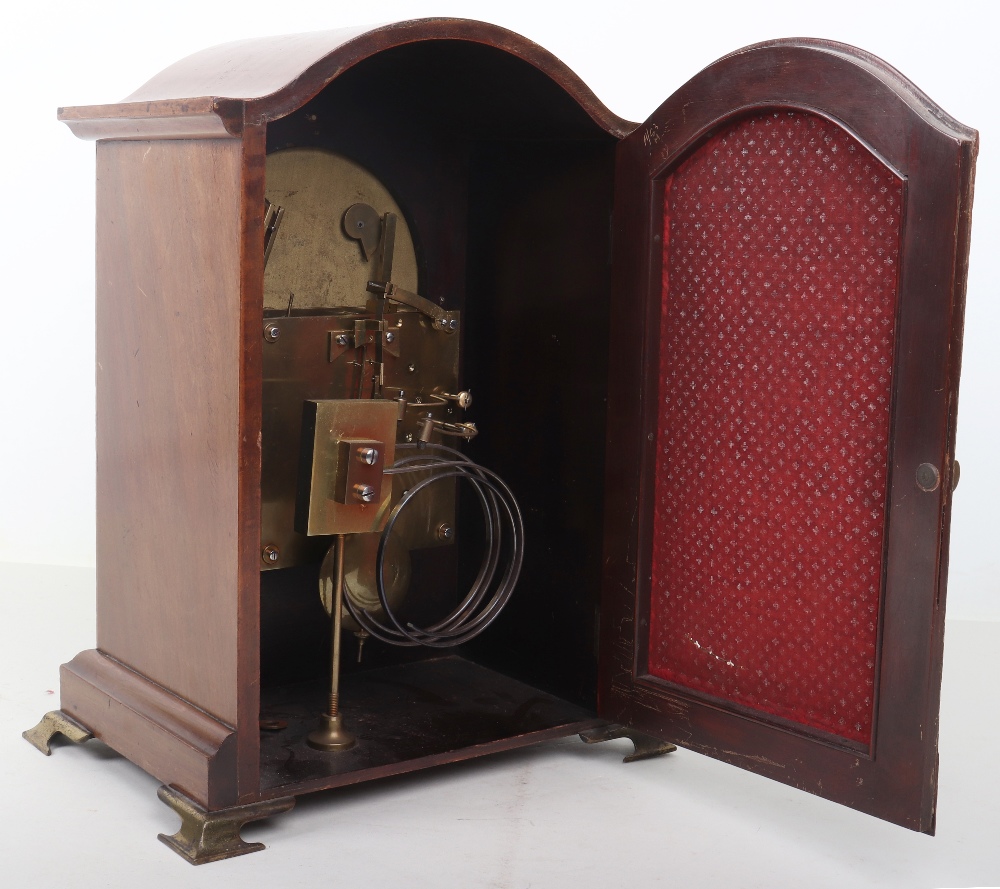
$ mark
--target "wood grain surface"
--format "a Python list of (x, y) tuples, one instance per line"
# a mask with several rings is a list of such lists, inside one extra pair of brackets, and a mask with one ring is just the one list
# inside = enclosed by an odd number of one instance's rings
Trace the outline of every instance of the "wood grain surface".
[[(461, 19), (433, 18), (366, 27), (243, 40), (208, 48), (170, 65), (118, 104), (62, 108), (59, 115), (81, 138), (135, 138), (130, 133), (139, 128), (148, 138), (169, 138), (170, 119), (176, 120), (176, 135), (189, 135), (193, 124), (185, 121), (213, 112), (230, 134), (238, 133), (244, 119), (252, 123), (266, 123), (285, 116), (303, 105), (338, 76), (365, 59), (395, 48), (425, 42), (460, 42), (501, 51), (537, 69), (562, 89), (604, 131), (619, 138), (633, 129), (635, 125), (614, 115), (570, 69), (548, 51), (514, 32), (490, 24)], [(123, 119), (130, 119), (133, 130), (123, 129)]]
[(161, 781), (181, 789), (205, 807), (218, 808), (233, 805), (236, 799), (235, 765), (236, 737), (234, 730), (99, 651), (83, 651), (61, 669), (62, 706), (65, 712), (87, 726), (96, 737)]
[(240, 327), (241, 151), (237, 140), (106, 142), (98, 145), (97, 244), (97, 566), (98, 648), (233, 727), (238, 717), (237, 635), (239, 612), (240, 376), (244, 350)]

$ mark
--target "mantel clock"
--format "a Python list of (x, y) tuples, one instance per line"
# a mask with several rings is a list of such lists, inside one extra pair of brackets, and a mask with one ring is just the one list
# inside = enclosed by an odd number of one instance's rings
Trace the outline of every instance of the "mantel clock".
[(574, 734), (590, 741), (629, 736), (639, 759), (682, 745), (918, 831), (933, 832), (944, 602), (963, 308), (977, 138), (884, 62), (849, 46), (805, 38), (746, 47), (708, 66), (638, 125), (616, 117), (556, 58), (520, 36), (480, 22), (430, 19), (378, 27), (242, 41), (203, 51), (170, 66), (119, 104), (60, 109), (60, 120), (97, 146), (97, 642), (61, 668), (61, 706), (25, 736), (46, 753), (52, 734), (99, 739), (156, 777), (184, 825), (167, 843), (195, 864), (255, 850), (238, 837), (241, 824), (290, 808), (296, 796)]

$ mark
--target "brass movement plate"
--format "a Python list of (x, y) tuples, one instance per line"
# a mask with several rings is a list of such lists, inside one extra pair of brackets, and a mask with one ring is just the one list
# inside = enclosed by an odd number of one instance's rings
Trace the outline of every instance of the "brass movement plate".
[[(359, 310), (340, 309), (321, 314), (269, 317), (264, 325), (278, 334), (263, 341), (262, 488), (262, 526), (261, 549), (272, 546), (278, 558), (260, 563), (263, 570), (320, 562), (329, 546), (329, 539), (308, 537), (295, 531), (295, 519), (304, 403), (309, 400), (353, 399), (361, 388), (370, 395), (359, 365), (373, 357), (374, 348), (359, 349), (352, 344), (359, 328), (375, 337), (378, 319)], [(462, 419), (461, 410), (434, 394), (435, 390), (455, 393), (458, 387), (459, 334), (434, 329), (430, 322), (414, 310), (402, 310), (386, 315), (384, 337), (393, 334), (383, 351), (385, 396), (393, 399), (403, 392), (408, 402), (402, 418), (393, 426), (393, 441), (416, 440), (420, 418), (430, 412), (436, 420)], [(431, 485), (408, 505), (395, 529), (409, 549), (442, 544), (435, 535), (440, 524), (454, 524), (455, 487), (451, 480)], [(417, 474), (393, 479), (396, 499)], [(348, 345), (336, 343), (343, 336)]]
[[(317, 529), (333, 526), (319, 523), (308, 486), (304, 493), (308, 505), (296, 528), (296, 502), (304, 495), (300, 478), (305, 469), (300, 462), (303, 451), (314, 454), (313, 441), (302, 442), (303, 410), (307, 400), (372, 400), (379, 392), (375, 381), (382, 375), (382, 396), (405, 401), (390, 441), (414, 441), (427, 414), (438, 420), (463, 419), (459, 408), (435, 393), (457, 393), (460, 316), (455, 311), (439, 322), (395, 301), (386, 300), (382, 319), (368, 284), (379, 277), (383, 247), (388, 243), (392, 257), (390, 287), (414, 292), (418, 291), (418, 266), (413, 240), (404, 215), (387, 187), (363, 167), (345, 157), (319, 148), (288, 148), (267, 155), (265, 198), (283, 211), (265, 270), (263, 375), (261, 567), (265, 570), (319, 562), (330, 543)], [(445, 545), (438, 531), (455, 525), (455, 480), (430, 485), (408, 504), (395, 529), (407, 548)], [(413, 474), (386, 485), (396, 499), (421, 476)], [(361, 237), (356, 229), (359, 218), (368, 226)], [(348, 234), (345, 213), (355, 228)], [(378, 238), (369, 230), (378, 225)]]

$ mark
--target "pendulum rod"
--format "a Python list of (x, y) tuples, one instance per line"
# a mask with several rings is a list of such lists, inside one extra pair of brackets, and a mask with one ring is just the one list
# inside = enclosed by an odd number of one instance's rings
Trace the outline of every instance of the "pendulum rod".
[(331, 679), (328, 712), (320, 717), (320, 727), (307, 736), (307, 744), (317, 750), (334, 751), (346, 750), (356, 744), (355, 736), (343, 728), (340, 712), (339, 697), (341, 642), (341, 624), (343, 603), (345, 534), (337, 534), (335, 538), (335, 561), (333, 577), (332, 613), (331, 628)]

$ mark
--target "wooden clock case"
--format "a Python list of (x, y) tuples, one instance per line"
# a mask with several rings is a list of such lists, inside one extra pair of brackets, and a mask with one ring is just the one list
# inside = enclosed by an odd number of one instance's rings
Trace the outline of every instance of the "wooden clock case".
[[(56, 731), (78, 740), (94, 735), (165, 783), (161, 794), (185, 819), (172, 846), (196, 863), (256, 849), (239, 841), (239, 824), (288, 808), (296, 795), (580, 732), (593, 739), (630, 733), (640, 753), (662, 752), (675, 742), (913, 829), (933, 833), (944, 600), (963, 304), (977, 138), (881, 61), (850, 47), (816, 40), (781, 40), (736, 51), (698, 74), (639, 126), (617, 118), (556, 58), (513, 32), (462, 20), (426, 20), (379, 27), (245, 41), (206, 50), (169, 67), (118, 105), (61, 109), (59, 115), (80, 138), (97, 140), (98, 645), (62, 667), (61, 706), (32, 735), (41, 748)], [(883, 430), (882, 509), (876, 518), (877, 571), (868, 666), (859, 670), (875, 691), (860, 735), (839, 734), (821, 714), (799, 718), (740, 696), (652, 674), (649, 619), (662, 622), (661, 514), (674, 502), (660, 464), (670, 289), (663, 219), (679, 218), (680, 177), (710, 145), (769, 120), (798, 122), (849, 146), (899, 194), (887, 352), (892, 367), (883, 409), (869, 421)], [(364, 669), (346, 673), (364, 749), (347, 768), (302, 753), (301, 734), (276, 741), (258, 726), (268, 708), (306, 718), (322, 676), (327, 632), (311, 580), (278, 581), (261, 572), (261, 424), (265, 155), (287, 146), (313, 146), (355, 158), (390, 188), (415, 232), (422, 292), (464, 314), (462, 384), (477, 393), (476, 416), (487, 431), (469, 450), (515, 489), (526, 519), (526, 559), (519, 588), (496, 626), (452, 657), (379, 649)], [(453, 596), (454, 565), (432, 563), (430, 587)], [(716, 630), (750, 628), (737, 609)], [(770, 516), (775, 492), (761, 489), (758, 515)], [(755, 486), (753, 474), (724, 483)], [(809, 658), (808, 632), (795, 650)]]

